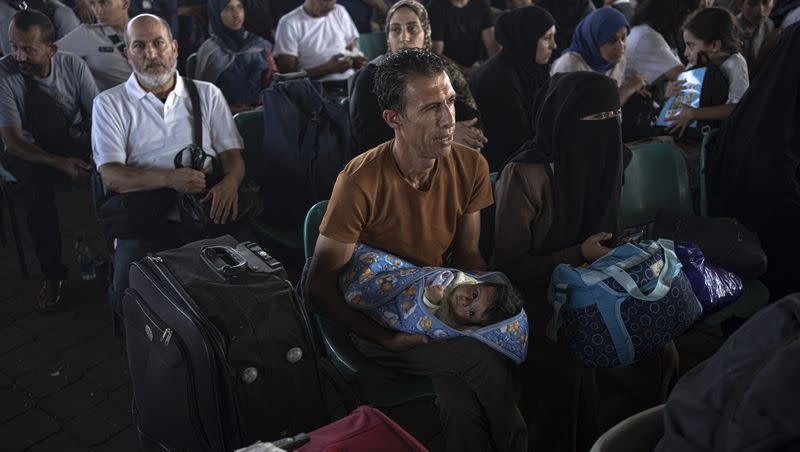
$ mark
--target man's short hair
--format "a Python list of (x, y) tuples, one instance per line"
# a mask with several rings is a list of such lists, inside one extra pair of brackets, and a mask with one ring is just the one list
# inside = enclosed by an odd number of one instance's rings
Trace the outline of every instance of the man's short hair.
[(15, 28), (23, 32), (29, 32), (34, 25), (40, 29), (40, 40), (46, 44), (51, 44), (55, 42), (56, 36), (54, 26), (51, 20), (43, 13), (39, 11), (30, 9), (24, 9), (16, 12), (12, 17), (12, 23)]
[(172, 33), (169, 23), (164, 19), (158, 16), (148, 13), (144, 13), (136, 16), (129, 21), (125, 28), (124, 36), (123, 36), (126, 46), (130, 46), (130, 42), (129, 33), (130, 27), (134, 20), (140, 17), (144, 16), (151, 17), (157, 20), (166, 28), (168, 38), (171, 42), (174, 39)]
[(374, 90), (381, 110), (392, 110), (403, 113), (405, 104), (405, 88), (409, 79), (416, 77), (436, 77), (445, 71), (446, 63), (439, 56), (428, 50), (420, 48), (409, 48), (400, 50), (391, 54), (382, 62), (378, 65), (375, 77)]

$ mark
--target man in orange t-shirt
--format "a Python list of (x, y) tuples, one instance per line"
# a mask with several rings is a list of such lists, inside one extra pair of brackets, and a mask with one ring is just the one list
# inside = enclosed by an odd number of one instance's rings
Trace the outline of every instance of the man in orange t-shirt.
[(387, 330), (347, 305), (337, 285), (337, 278), (352, 256), (357, 241), (393, 253), (421, 266), (449, 266), (465, 270), (484, 270), (486, 265), (479, 252), (480, 210), (493, 203), (487, 161), (472, 149), (453, 143), (455, 94), (440, 58), (425, 49), (405, 49), (388, 56), (376, 73), (375, 88), (385, 121), (395, 131), (395, 138), (353, 159), (339, 175), (319, 235), (309, 273), (307, 293), (317, 307), (356, 334), (355, 344), (360, 351), (380, 364), (406, 373), (430, 377), (433, 381), (443, 424), (447, 450), (470, 451), (499, 450), (508, 451), (527, 450), (527, 430), (516, 404), (510, 361), (484, 344), (467, 337), (430, 342), (427, 336)]

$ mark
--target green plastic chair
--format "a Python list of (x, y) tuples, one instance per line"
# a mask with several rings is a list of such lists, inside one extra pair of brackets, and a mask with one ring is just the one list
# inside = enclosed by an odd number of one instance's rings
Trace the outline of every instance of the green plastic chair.
[(197, 58), (197, 53), (193, 53), (188, 56), (186, 61), (185, 68), (186, 76), (191, 79), (194, 79), (196, 70)]
[[(316, 313), (313, 316), (317, 325), (326, 353), (336, 368), (346, 380), (354, 385), (361, 403), (377, 407), (395, 406), (416, 399), (434, 396), (432, 383), (430, 379), (402, 374), (376, 364), (358, 352), (350, 340), (348, 332), (337, 323)], [(307, 214), (304, 227), (304, 244), (306, 260), (313, 255), (320, 225), (327, 209), (328, 200), (314, 204)], [(307, 306), (309, 312), (314, 312), (311, 306)]]
[[(713, 327), (717, 327), (723, 322), (734, 317), (745, 319), (752, 317), (753, 315), (768, 304), (770, 295), (767, 287), (760, 280), (745, 280), (743, 283), (743, 293), (737, 301), (715, 313), (704, 320), (703, 324)], [(707, 153), (707, 149), (710, 142), (718, 132), (718, 128), (704, 133), (701, 147), (700, 166), (700, 204), (701, 216), (708, 216), (708, 206), (707, 191), (705, 175), (705, 164)]]
[(387, 36), (385, 32), (373, 32), (359, 35), (357, 42), (359, 48), (365, 55), (368, 61), (369, 61), (387, 52), (388, 48), (387, 41)]
[(700, 165), (700, 214), (703, 216), (708, 216), (708, 207), (707, 190), (705, 172), (705, 163), (707, 155), (707, 149), (710, 142), (716, 135), (718, 132), (718, 128), (704, 133), (701, 146)]
[(663, 415), (664, 405), (662, 404), (648, 409), (627, 418), (611, 428), (598, 438), (589, 452), (652, 452), (658, 443), (664, 435)]
[[(246, 167), (255, 167), (251, 163), (257, 153), (261, 152), (264, 132), (263, 122), (264, 118), (264, 111), (262, 107), (254, 110), (238, 113), (233, 118), (238, 130), (244, 141), (243, 157)], [(302, 231), (289, 230), (269, 225), (263, 216), (253, 221), (252, 226), (260, 241), (278, 244), (289, 249), (303, 249), (303, 236)]]
[(663, 208), (675, 212), (691, 215), (693, 211), (686, 164), (680, 149), (670, 143), (651, 143), (632, 148), (633, 158), (626, 170), (621, 202), (622, 222), (624, 227), (635, 227), (653, 221), (658, 211)]

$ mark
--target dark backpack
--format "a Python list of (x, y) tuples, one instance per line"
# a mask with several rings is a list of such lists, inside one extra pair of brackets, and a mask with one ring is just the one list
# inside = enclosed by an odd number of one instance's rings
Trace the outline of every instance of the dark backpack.
[(261, 187), (265, 215), (269, 224), (301, 230), (306, 213), (312, 205), (321, 200), (329, 198), (338, 174), (352, 157), (350, 139), (349, 115), (347, 110), (326, 96), (320, 83), (305, 78), (278, 83), (262, 92), (262, 103), (264, 107), (264, 136), (262, 153), (255, 162), (256, 171), (252, 173)]
[[(706, 73), (703, 80), (703, 84), (700, 99), (700, 108), (704, 107), (722, 105), (727, 102), (729, 90), (729, 82), (719, 66), (709, 62), (705, 64), (706, 69)], [(698, 125), (697, 130), (699, 135), (704, 126), (708, 126), (714, 129), (720, 127), (720, 120), (709, 120), (707, 121), (698, 121)]]
[(678, 383), (667, 402), (664, 415), (665, 436), (656, 448), (657, 452), (741, 451), (756, 452), (797, 450), (800, 445), (800, 391), (796, 390), (800, 377), (800, 293), (786, 297), (764, 309), (737, 330), (713, 356), (687, 373)]

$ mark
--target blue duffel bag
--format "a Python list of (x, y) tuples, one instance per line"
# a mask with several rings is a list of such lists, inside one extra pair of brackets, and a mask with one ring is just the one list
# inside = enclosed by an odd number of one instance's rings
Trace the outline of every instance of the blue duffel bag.
[(658, 353), (664, 345), (676, 338), (690, 327), (701, 316), (703, 309), (693, 291), (689, 280), (681, 270), (681, 265), (675, 253), (673, 241), (663, 239), (619, 246), (586, 268), (577, 268), (564, 264), (558, 265), (554, 271), (547, 297), (555, 312), (548, 325), (548, 337), (557, 341), (558, 330), (563, 326), (575, 358), (580, 365), (590, 368), (608, 368), (623, 367)]

